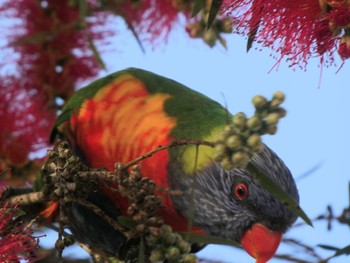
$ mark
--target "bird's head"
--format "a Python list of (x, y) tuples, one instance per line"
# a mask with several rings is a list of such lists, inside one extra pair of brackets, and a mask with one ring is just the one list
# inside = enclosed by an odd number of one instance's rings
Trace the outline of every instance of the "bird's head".
[[(201, 172), (190, 178), (181, 176), (171, 180), (172, 187), (180, 188), (184, 194), (173, 199), (174, 205), (188, 217), (193, 213), (193, 224), (205, 230), (209, 235), (239, 242), (250, 255), (257, 259), (257, 263), (264, 263), (273, 256), (281, 240), (282, 234), (290, 227), (297, 217), (290, 209), (275, 198), (255, 180), (248, 171), (241, 169), (226, 171), (218, 164), (214, 163)], [(298, 192), (293, 178), (285, 163), (271, 150), (266, 145), (264, 151), (254, 156), (251, 161), (256, 167), (267, 175), (297, 202), (299, 202)]]

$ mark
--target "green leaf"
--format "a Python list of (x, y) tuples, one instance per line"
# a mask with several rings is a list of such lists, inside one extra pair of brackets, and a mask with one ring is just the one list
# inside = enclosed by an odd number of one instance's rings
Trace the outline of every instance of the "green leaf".
[[(13, 207), (9, 207), (5, 208), (0, 206), (0, 210), (2, 214), (11, 214), (13, 218), (14, 217), (20, 217), (26, 215), (25, 211), (24, 211), (21, 209), (14, 210), (14, 208)], [(15, 214), (14, 212), (15, 210)]]
[(225, 39), (223, 37), (219, 36), (218, 35), (218, 39), (221, 45), (227, 50), (227, 43)]
[(268, 177), (255, 166), (251, 163), (248, 163), (247, 167), (246, 168), (258, 181), (262, 187), (263, 187), (267, 190), (278, 200), (288, 206), (291, 210), (293, 212), (304, 220), (306, 224), (312, 226), (312, 222), (296, 201), (271, 179)]
[(138, 260), (139, 263), (144, 263), (145, 261), (145, 249), (144, 240), (143, 236), (141, 236), (139, 249)]
[(318, 246), (322, 248), (327, 250), (336, 251), (336, 253), (331, 257), (336, 257), (342, 255), (349, 255), (350, 253), (350, 245), (347, 246), (341, 249), (340, 249), (336, 247), (327, 245), (319, 244)]
[[(255, 40), (255, 38), (260, 26), (261, 20), (259, 19), (255, 24), (251, 25), (249, 25), (249, 31), (247, 45), (247, 52), (249, 51), (252, 46), (252, 45)], [(261, 15), (262, 10), (263, 12), (263, 7), (259, 8), (261, 9), (256, 8), (257, 6), (257, 4), (255, 0), (253, 0), (252, 3), (252, 14), (251, 14), (253, 19), (251, 20), (254, 20)]]
[(223, 1), (221, 0), (213, 0), (209, 11), (209, 15), (207, 23), (207, 29), (209, 29), (214, 21), (222, 4)]
[(255, 39), (258, 29), (258, 27), (257, 27), (251, 31), (248, 36), (247, 45), (247, 51), (248, 53), (251, 48)]
[(185, 239), (186, 239), (190, 242), (195, 243), (214, 244), (223, 245), (227, 245), (231, 246), (240, 247), (240, 244), (234, 241), (221, 238), (204, 235), (198, 235), (190, 233), (184, 232), (180, 232), (179, 234)]
[(21, 38), (11, 43), (13, 45), (31, 44), (34, 44), (42, 42), (47, 38), (48, 34), (44, 33), (40, 33), (42, 34), (37, 34), (29, 37)]
[(118, 223), (125, 227), (129, 229), (134, 229), (138, 224), (137, 222), (133, 220), (128, 217), (124, 216), (119, 216), (117, 219)]
[(350, 206), (350, 181), (348, 186), (349, 194), (349, 208)]
[(194, 5), (191, 16), (192, 17), (196, 16), (204, 6), (206, 1), (204, 0), (195, 0), (194, 3)]
[(343, 248), (338, 250), (333, 257), (339, 256), (342, 255), (346, 254), (344, 255), (349, 255), (350, 253), (350, 245), (347, 246)]
[(25, 216), (26, 214), (26, 212), (24, 210), (20, 209), (16, 211), (15, 216), (18, 217)]
[(87, 5), (87, 1), (85, 0), (79, 0), (79, 13), (80, 19), (85, 20), (85, 18), (87, 14), (88, 7)]
[(144, 47), (143, 46), (142, 42), (135, 28), (132, 24), (127, 18), (123, 18), (126, 20), (124, 20), (128, 27), (132, 33), (134, 37), (142, 52), (143, 53), (145, 53), (146, 52)]
[(106, 70), (106, 67), (96, 47), (90, 35), (86, 32), (85, 31), (85, 35), (88, 41), (89, 46), (92, 51), (95, 58), (103, 69)]
[(320, 244), (318, 245), (317, 246), (327, 250), (338, 251), (339, 249), (339, 248), (332, 246)]

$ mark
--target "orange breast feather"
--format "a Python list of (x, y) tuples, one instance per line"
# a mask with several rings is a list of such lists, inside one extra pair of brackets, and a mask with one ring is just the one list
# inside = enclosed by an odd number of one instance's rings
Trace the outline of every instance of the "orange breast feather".
[[(160, 145), (164, 145), (171, 142), (170, 132), (176, 124), (176, 120), (168, 116), (164, 110), (164, 102), (172, 97), (168, 94), (162, 93), (150, 94), (142, 82), (131, 75), (126, 74), (121, 76), (107, 86), (98, 91), (94, 97), (84, 102), (79, 111), (73, 115), (66, 130), (70, 137), (82, 151), (89, 164), (93, 167), (112, 170), (116, 162), (126, 163), (154, 149)], [(158, 186), (164, 188), (168, 187), (167, 167), (169, 160), (168, 150), (164, 150), (141, 162), (142, 168), (142, 175), (155, 180)], [(174, 210), (172, 202), (167, 194), (163, 192), (163, 202), (165, 209), (161, 214), (165, 217), (165, 221), (172, 225), (175, 229), (184, 231), (187, 226), (183, 217)], [(117, 206), (125, 213), (128, 203), (110, 190), (105, 192), (115, 201)]]

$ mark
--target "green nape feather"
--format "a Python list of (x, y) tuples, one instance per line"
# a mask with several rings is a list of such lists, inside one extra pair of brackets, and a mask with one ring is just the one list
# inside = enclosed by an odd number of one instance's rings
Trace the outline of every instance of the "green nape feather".
[(133, 68), (131, 68), (124, 71), (140, 79), (145, 85), (151, 94), (160, 93), (166, 93), (171, 95), (172, 97), (165, 102), (165, 110), (168, 115), (175, 118), (177, 123), (176, 127), (172, 131), (171, 135), (177, 139), (191, 139), (195, 140), (202, 139), (210, 135), (211, 131), (216, 127), (225, 125), (231, 116), (226, 109), (216, 102), (206, 96), (191, 89), (175, 81), (144, 70)]

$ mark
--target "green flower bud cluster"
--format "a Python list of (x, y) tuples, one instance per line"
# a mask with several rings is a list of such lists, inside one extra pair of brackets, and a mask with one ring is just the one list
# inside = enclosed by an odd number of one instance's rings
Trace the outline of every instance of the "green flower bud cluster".
[(191, 245), (186, 241), (178, 233), (174, 233), (170, 225), (165, 225), (162, 219), (156, 215), (158, 209), (161, 205), (161, 197), (155, 194), (156, 186), (154, 181), (141, 175), (141, 165), (133, 165), (129, 173), (125, 170), (119, 170), (118, 177), (119, 192), (128, 197), (130, 204), (127, 212), (134, 222), (138, 223), (129, 233), (131, 238), (138, 238), (140, 237), (145, 239), (146, 254), (151, 262), (162, 262), (165, 260), (170, 263), (189, 263), (196, 262), (194, 256), (189, 253), (191, 249)]
[(245, 168), (251, 158), (254, 154), (262, 151), (264, 147), (263, 143), (261, 139), (261, 135), (270, 134), (276, 134), (279, 119), (286, 116), (286, 112), (284, 108), (280, 107), (285, 98), (284, 94), (278, 91), (274, 93), (272, 98), (269, 102), (265, 97), (258, 95), (253, 98), (252, 102), (255, 108), (255, 113), (252, 117), (248, 118), (244, 113), (240, 112), (233, 116), (232, 123), (226, 126), (223, 132), (215, 139), (214, 155), (214, 159), (222, 164), (223, 168), (227, 170), (230, 170), (238, 168)]
[(156, 186), (155, 182), (148, 178), (141, 176), (141, 165), (133, 165), (129, 174), (127, 172), (120, 174), (118, 183), (120, 192), (128, 197), (130, 203), (127, 211), (128, 215), (135, 221), (142, 224), (146, 222), (149, 218), (154, 217), (157, 211), (161, 204), (161, 197), (155, 194)]
[(146, 236), (146, 241), (148, 246), (153, 247), (149, 258), (152, 263), (161, 262), (165, 260), (170, 263), (193, 263), (197, 262), (197, 257), (193, 254), (189, 253), (191, 249), (191, 245), (186, 241), (178, 233), (174, 233), (171, 226), (163, 224), (160, 228), (150, 228), (150, 234)]
[[(131, 239), (135, 239), (144, 238), (146, 250), (145, 254), (149, 257), (151, 262), (157, 262), (165, 260), (170, 263), (180, 262), (181, 263), (192, 263), (196, 262), (196, 256), (190, 253), (191, 245), (178, 234), (173, 232), (171, 227), (164, 224), (163, 219), (157, 216), (157, 212), (161, 205), (161, 197), (155, 193), (157, 189), (154, 181), (141, 175), (141, 165), (133, 165), (129, 172), (122, 163), (116, 163), (114, 172), (108, 171), (104, 169), (96, 169), (90, 168), (83, 164), (73, 153), (67, 142), (61, 142), (56, 146), (54, 150), (48, 152), (48, 159), (42, 169), (43, 177), (43, 182), (42, 191), (44, 200), (49, 200), (58, 201), (62, 205), (75, 201), (84, 201), (88, 194), (97, 190), (100, 183), (99, 179), (103, 179), (110, 183), (109, 187), (113, 190), (118, 191), (123, 196), (127, 197), (129, 201), (129, 205), (127, 213), (130, 218), (130, 227), (125, 228), (121, 225), (125, 230), (124, 234)], [(73, 242), (71, 239), (66, 238), (57, 240), (56, 246), (61, 250)], [(64, 214), (60, 214), (60, 222), (69, 223)], [(125, 251), (120, 251), (120, 254), (126, 256)]]

